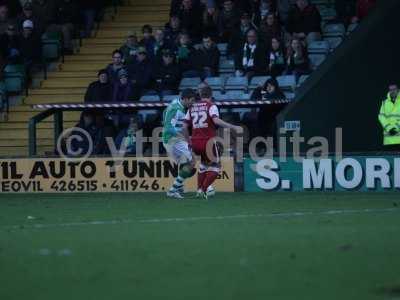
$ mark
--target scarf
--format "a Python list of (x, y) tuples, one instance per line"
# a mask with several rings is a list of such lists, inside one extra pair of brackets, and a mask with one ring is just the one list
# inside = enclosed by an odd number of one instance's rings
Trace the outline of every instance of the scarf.
[(243, 66), (243, 67), (248, 68), (254, 67), (254, 58), (256, 47), (257, 47), (256, 44), (252, 45), (250, 45), (247, 43), (245, 43), (244, 48), (244, 53), (242, 62)]

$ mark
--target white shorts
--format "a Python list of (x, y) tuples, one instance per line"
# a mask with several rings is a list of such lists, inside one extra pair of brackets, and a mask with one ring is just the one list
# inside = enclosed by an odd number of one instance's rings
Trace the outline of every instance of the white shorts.
[(189, 149), (189, 144), (185, 141), (175, 141), (167, 144), (163, 144), (167, 152), (169, 157), (173, 159), (177, 164), (181, 164), (191, 162), (193, 159), (192, 153)]

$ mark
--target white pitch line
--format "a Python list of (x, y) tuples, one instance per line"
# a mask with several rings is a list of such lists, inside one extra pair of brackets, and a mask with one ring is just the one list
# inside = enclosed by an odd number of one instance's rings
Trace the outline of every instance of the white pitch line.
[(18, 229), (22, 228), (27, 229), (41, 229), (63, 227), (74, 227), (96, 225), (111, 225), (135, 223), (175, 223), (182, 222), (205, 221), (212, 221), (236, 219), (266, 218), (289, 217), (297, 217), (315, 215), (315, 216), (322, 215), (333, 215), (356, 214), (398, 212), (400, 209), (396, 208), (385, 208), (383, 209), (362, 209), (346, 210), (334, 209), (323, 211), (312, 211), (288, 212), (280, 213), (258, 214), (243, 214), (237, 215), (215, 216), (192, 217), (170, 218), (135, 219), (115, 220), (101, 220), (85, 222), (77, 222), (53, 224), (27, 224), (7, 226), (2, 227), (6, 229)]

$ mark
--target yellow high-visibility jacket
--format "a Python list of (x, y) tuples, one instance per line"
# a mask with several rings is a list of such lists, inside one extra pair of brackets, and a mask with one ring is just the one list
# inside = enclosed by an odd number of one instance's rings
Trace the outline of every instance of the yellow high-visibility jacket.
[[(400, 144), (400, 93), (397, 97), (395, 102), (393, 103), (390, 98), (390, 94), (388, 94), (387, 99), (383, 101), (378, 118), (383, 128), (384, 145), (393, 145)], [(388, 133), (393, 129), (397, 129), (397, 135), (392, 136)]]

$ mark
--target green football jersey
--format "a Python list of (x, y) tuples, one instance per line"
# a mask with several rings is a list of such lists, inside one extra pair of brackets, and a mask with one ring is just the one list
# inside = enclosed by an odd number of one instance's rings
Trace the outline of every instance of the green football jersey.
[(184, 120), (186, 115), (186, 109), (181, 103), (180, 99), (176, 99), (171, 102), (165, 110), (163, 114), (163, 131), (162, 135), (163, 143), (167, 144), (172, 138), (179, 139), (184, 139), (182, 133)]

